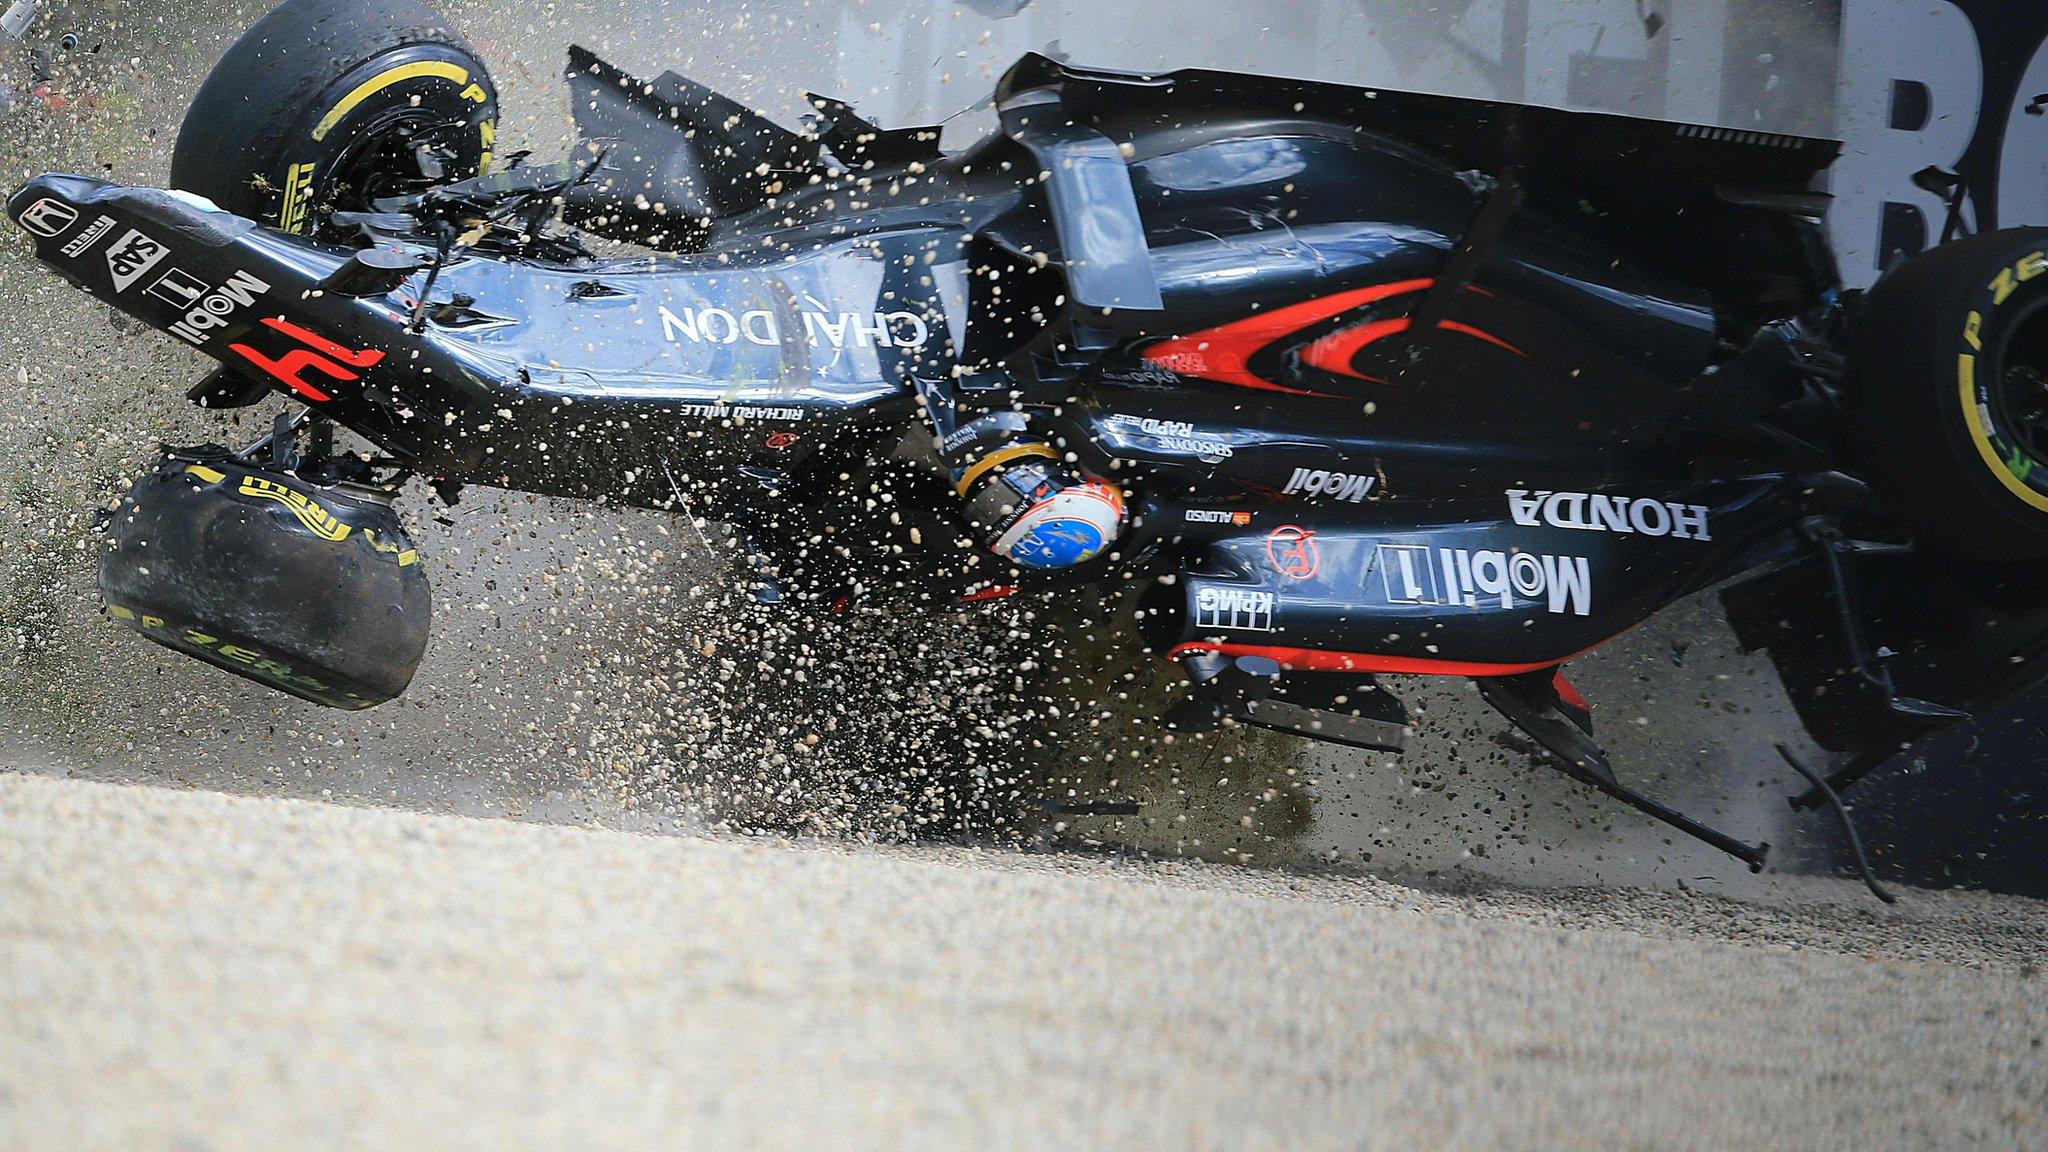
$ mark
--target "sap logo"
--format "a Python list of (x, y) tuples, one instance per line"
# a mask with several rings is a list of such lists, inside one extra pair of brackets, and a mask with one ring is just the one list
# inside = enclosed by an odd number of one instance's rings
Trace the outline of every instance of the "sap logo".
[(105, 258), (115, 291), (124, 292), (168, 255), (168, 247), (136, 229), (130, 229), (106, 251)]
[(300, 342), (304, 347), (294, 348), (274, 360), (245, 343), (232, 343), (229, 349), (298, 395), (317, 402), (330, 401), (329, 394), (304, 379), (303, 374), (310, 370), (333, 380), (351, 382), (360, 379), (358, 369), (367, 369), (381, 362), (386, 354), (376, 349), (351, 350), (298, 325), (278, 317), (266, 317), (262, 324)]
[(259, 296), (270, 289), (269, 283), (245, 271), (237, 271), (230, 279), (208, 294), (204, 285), (174, 267), (147, 290), (153, 295), (189, 309), (181, 319), (171, 325), (168, 331), (195, 346), (203, 346), (208, 331), (225, 325), (238, 309), (253, 305)]
[(1586, 558), (1501, 551), (1386, 544), (1378, 546), (1374, 565), (1381, 573), (1385, 597), (1390, 604), (1478, 608), (1483, 598), (1505, 610), (1541, 604), (1552, 614), (1590, 615), (1591, 584), (1589, 564)]
[(1376, 477), (1369, 474), (1351, 474), (1303, 468), (1296, 468), (1283, 490), (1284, 495), (1326, 496), (1332, 499), (1353, 503), (1364, 502), (1370, 495), (1376, 486)]
[(1276, 598), (1273, 593), (1249, 589), (1218, 587), (1203, 587), (1196, 592), (1196, 628), (1264, 632), (1273, 632), (1273, 614)]
[[(850, 339), (857, 348), (872, 346), (918, 348), (929, 340), (929, 327), (921, 316), (909, 311), (830, 314), (805, 310), (800, 313), (803, 330), (802, 341), (812, 347), (846, 348)], [(735, 313), (719, 308), (683, 308), (676, 312), (665, 305), (658, 307), (664, 338), (671, 342), (734, 344), (742, 339), (759, 346), (778, 346), (787, 342), (775, 312), (758, 309)]]
[(1505, 491), (1514, 521), (1524, 527), (1548, 526), (1561, 529), (1638, 534), (1654, 537), (1671, 536), (1678, 539), (1711, 541), (1708, 524), (1709, 510), (1706, 506), (1596, 494), (1509, 489)]

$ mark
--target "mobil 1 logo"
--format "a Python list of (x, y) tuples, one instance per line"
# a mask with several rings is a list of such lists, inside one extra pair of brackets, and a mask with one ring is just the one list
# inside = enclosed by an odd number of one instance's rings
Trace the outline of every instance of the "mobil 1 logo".
[(1503, 610), (1539, 606), (1554, 614), (1590, 615), (1592, 588), (1590, 565), (1587, 558), (1501, 550), (1383, 544), (1377, 546), (1374, 567), (1378, 569), (1387, 603), (1399, 605), (1475, 608), (1496, 603)]
[(168, 328), (171, 333), (195, 346), (203, 346), (210, 330), (227, 325), (235, 313), (254, 304), (271, 287), (267, 282), (245, 271), (236, 271), (216, 288), (174, 266), (146, 290), (182, 310), (184, 314)]
[(1377, 477), (1369, 473), (1347, 473), (1296, 467), (1283, 490), (1283, 494), (1317, 497), (1356, 504), (1364, 502), (1374, 493)]
[(205, 292), (208, 285), (178, 268), (172, 267), (145, 290), (150, 294), (180, 308), (188, 308), (197, 302)]

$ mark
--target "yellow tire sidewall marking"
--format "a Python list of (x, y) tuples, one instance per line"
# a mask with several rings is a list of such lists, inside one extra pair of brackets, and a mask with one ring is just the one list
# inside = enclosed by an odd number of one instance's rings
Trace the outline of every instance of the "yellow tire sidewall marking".
[(281, 230), (293, 234), (303, 233), (311, 203), (311, 188), (316, 161), (288, 163), (284, 177), (283, 197), (278, 216), (278, 225)]
[[(1965, 352), (1958, 356), (1959, 397), (1965, 422), (1972, 441), (1989, 470), (2005, 488), (2035, 509), (2048, 513), (2048, 495), (2034, 489), (2013, 473), (1999, 456), (1981, 414), (1976, 391), (1976, 355)], [(1994, 296), (1993, 309), (2011, 294), (2009, 284), (2015, 280), (2031, 280), (2047, 267), (2042, 253), (2034, 253), (2019, 261), (2015, 267), (2001, 271), (1991, 286)], [(1973, 347), (1979, 347), (1982, 316), (1973, 310), (1967, 318), (1964, 339)]]
[(419, 77), (434, 77), (448, 80), (460, 86), (462, 96), (479, 104), (487, 103), (488, 97), (480, 86), (472, 83), (468, 70), (457, 64), (445, 61), (416, 61), (386, 70), (356, 86), (320, 119), (313, 130), (312, 140), (321, 142), (331, 130), (363, 101), (396, 83)]
[(349, 535), (351, 528), (310, 498), (290, 487), (261, 477), (245, 476), (238, 491), (240, 495), (255, 497), (274, 501), (283, 505), (313, 534), (328, 541), (338, 543)]

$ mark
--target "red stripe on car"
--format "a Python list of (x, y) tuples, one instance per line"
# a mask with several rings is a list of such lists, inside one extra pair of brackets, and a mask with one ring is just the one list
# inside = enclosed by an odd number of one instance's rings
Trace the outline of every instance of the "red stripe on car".
[(1168, 653), (1168, 659), (1176, 659), (1190, 652), (1211, 652), (1232, 657), (1247, 656), (1268, 658), (1292, 671), (1347, 672), (1480, 677), (1510, 676), (1554, 668), (1591, 650), (1599, 644), (1557, 658), (1525, 663), (1498, 663), (1448, 660), (1239, 643), (1188, 642), (1178, 645)]
[(1154, 345), (1143, 353), (1145, 360), (1182, 375), (1263, 390), (1315, 396), (1329, 395), (1273, 383), (1251, 373), (1247, 364), (1253, 355), (1272, 342), (1315, 323), (1376, 301), (1428, 289), (1435, 281), (1423, 278), (1361, 288), (1272, 310)]

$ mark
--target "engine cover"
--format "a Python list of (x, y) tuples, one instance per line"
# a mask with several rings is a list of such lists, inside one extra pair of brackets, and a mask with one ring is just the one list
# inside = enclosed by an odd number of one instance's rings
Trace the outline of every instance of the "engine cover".
[(171, 451), (131, 488), (108, 527), (112, 545), (99, 567), (99, 584), (106, 613), (155, 642), (303, 699), (341, 709), (364, 709), (398, 696), (409, 685), (426, 646), (430, 620), (430, 589), (417, 553), (386, 492), (357, 485), (316, 486), (290, 473), (249, 467), (216, 447)]

